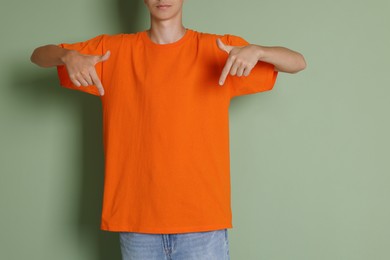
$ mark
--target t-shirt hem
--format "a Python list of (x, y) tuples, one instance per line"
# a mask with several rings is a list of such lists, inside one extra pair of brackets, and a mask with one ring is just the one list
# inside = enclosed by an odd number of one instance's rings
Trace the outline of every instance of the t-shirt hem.
[(136, 232), (140, 233), (159, 234), (183, 233), (196, 232), (201, 232), (217, 230), (224, 229), (229, 229), (233, 228), (232, 222), (227, 224), (217, 225), (195, 226), (180, 227), (162, 228), (135, 227), (110, 225), (102, 224), (99, 228), (104, 231), (115, 232)]

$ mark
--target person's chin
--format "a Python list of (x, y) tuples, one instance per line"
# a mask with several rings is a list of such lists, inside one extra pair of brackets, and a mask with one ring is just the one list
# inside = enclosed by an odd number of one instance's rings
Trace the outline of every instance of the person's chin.
[(154, 15), (153, 17), (155, 20), (162, 21), (168, 20), (174, 17), (173, 16), (173, 15), (166, 14), (164, 15)]

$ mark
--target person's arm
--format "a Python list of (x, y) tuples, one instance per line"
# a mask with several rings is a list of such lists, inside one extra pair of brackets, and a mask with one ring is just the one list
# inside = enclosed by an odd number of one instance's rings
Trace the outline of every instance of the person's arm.
[(30, 59), (31, 61), (41, 67), (52, 67), (61, 65), (65, 65), (69, 75), (69, 77), (73, 84), (79, 87), (82, 86), (87, 86), (94, 85), (98, 88), (100, 95), (104, 95), (104, 89), (100, 80), (96, 72), (95, 65), (96, 63), (106, 61), (109, 57), (111, 52), (107, 51), (104, 55), (85, 55), (78, 52), (78, 51), (62, 48), (56, 45), (51, 44), (36, 48), (33, 52)]
[(234, 46), (226, 45), (219, 39), (217, 39), (217, 43), (220, 49), (227, 52), (229, 56), (221, 75), (220, 80), (220, 85), (223, 85), (229, 73), (233, 76), (248, 76), (255, 65), (260, 61), (266, 62), (274, 65), (276, 71), (291, 73), (296, 73), (306, 68), (306, 62), (302, 54), (283, 47), (267, 47), (251, 44), (244, 46)]
[(276, 70), (281, 72), (292, 73), (296, 73), (305, 69), (306, 67), (306, 62), (302, 54), (284, 47), (267, 47), (256, 45), (250, 45), (250, 48), (253, 48), (253, 53), (257, 53), (258, 60), (266, 62), (274, 65)]
[(66, 57), (72, 50), (65, 49), (58, 46), (56, 45), (50, 44), (48, 45), (42, 46), (35, 49), (32, 54), (30, 60), (35, 64), (41, 67), (52, 67), (60, 65), (65, 65), (64, 61), (64, 57)]

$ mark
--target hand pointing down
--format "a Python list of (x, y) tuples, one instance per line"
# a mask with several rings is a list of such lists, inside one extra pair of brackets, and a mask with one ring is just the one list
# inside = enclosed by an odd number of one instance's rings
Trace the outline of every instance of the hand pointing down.
[(223, 70), (218, 83), (222, 86), (224, 84), (227, 77), (229, 73), (233, 76), (248, 76), (252, 70), (259, 60), (259, 56), (257, 47), (253, 45), (239, 46), (234, 46), (226, 45), (220, 40), (222, 39), (217, 39), (217, 44), (219, 48), (223, 51), (228, 52), (229, 56)]

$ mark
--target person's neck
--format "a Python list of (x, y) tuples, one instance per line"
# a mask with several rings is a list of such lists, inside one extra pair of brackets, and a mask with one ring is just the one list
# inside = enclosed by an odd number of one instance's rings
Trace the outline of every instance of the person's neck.
[(159, 44), (167, 44), (175, 42), (179, 40), (184, 36), (186, 32), (186, 28), (182, 24), (181, 20), (177, 21), (172, 20), (162, 21), (153, 21), (152, 19), (150, 29), (148, 30), (148, 34), (151, 40), (156, 43)]

